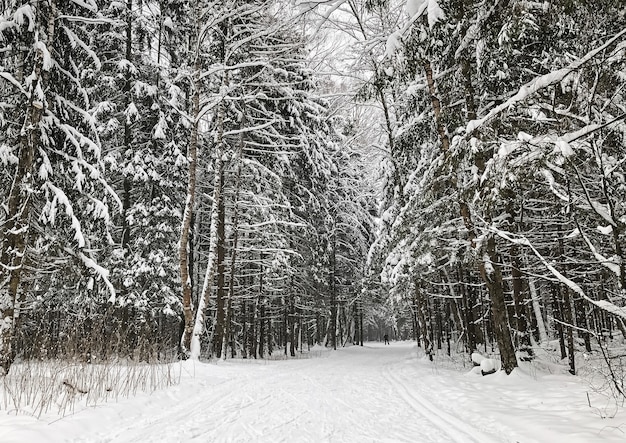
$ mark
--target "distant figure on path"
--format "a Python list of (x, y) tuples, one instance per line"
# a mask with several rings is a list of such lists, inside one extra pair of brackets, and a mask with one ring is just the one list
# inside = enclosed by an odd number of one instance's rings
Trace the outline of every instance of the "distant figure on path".
[(388, 334), (385, 334), (384, 337), (384, 343), (385, 345), (389, 345), (389, 338)]

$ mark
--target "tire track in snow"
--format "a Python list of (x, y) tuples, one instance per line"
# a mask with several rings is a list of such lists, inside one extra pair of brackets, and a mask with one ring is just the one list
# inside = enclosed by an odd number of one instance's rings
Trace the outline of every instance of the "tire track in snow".
[(391, 362), (383, 366), (383, 375), (389, 382), (404, 401), (413, 409), (432, 423), (439, 429), (446, 434), (454, 441), (458, 443), (466, 443), (470, 441), (481, 443), (499, 443), (494, 438), (474, 428), (470, 425), (443, 411), (415, 392), (409, 387), (390, 369)]

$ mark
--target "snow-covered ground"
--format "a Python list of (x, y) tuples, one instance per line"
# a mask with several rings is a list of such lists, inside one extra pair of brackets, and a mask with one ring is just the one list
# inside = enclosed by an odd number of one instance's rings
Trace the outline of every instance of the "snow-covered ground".
[(181, 384), (167, 389), (83, 410), (60, 420), (48, 416), (44, 419), (4, 414), (0, 416), (0, 442), (52, 442), (250, 442), (519, 442), (626, 442), (626, 414), (620, 412), (613, 418), (601, 418), (602, 397), (595, 395), (581, 379), (567, 375), (533, 376), (518, 370), (509, 376), (498, 374), (483, 377), (470, 370), (462, 371), (447, 369), (418, 355), (414, 343), (373, 344), (337, 350), (312, 352), (311, 358), (279, 361), (230, 360), (213, 364), (186, 362), (181, 365)]

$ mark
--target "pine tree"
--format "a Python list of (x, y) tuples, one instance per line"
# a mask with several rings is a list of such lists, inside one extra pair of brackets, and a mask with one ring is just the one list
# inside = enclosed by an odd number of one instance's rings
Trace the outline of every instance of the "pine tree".
[(14, 1), (5, 8), (1, 19), (0, 38), (7, 50), (2, 52), (1, 86), (3, 92), (0, 145), (1, 156), (12, 183), (3, 196), (3, 219), (0, 282), (0, 314), (2, 318), (0, 337), (0, 365), (6, 374), (18, 350), (13, 347), (16, 320), (20, 312), (20, 306), (28, 295), (23, 284), (31, 247), (45, 242), (54, 249), (54, 254), (74, 257), (96, 277), (105, 283), (112, 299), (116, 295), (107, 273), (92, 257), (87, 230), (102, 229), (106, 236), (109, 220), (109, 202), (120, 202), (104, 179), (101, 148), (87, 92), (82, 85), (81, 70), (85, 67), (100, 69), (102, 63), (86, 42), (94, 29), (105, 20), (98, 14), (96, 4), (90, 1), (78, 4), (53, 1), (33, 4)]

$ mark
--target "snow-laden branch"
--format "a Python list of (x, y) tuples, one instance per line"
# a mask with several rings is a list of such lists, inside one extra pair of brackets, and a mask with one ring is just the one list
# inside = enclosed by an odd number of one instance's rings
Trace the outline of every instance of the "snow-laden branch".
[(123, 205), (121, 200), (113, 188), (107, 182), (100, 172), (100, 170), (84, 160), (70, 155), (66, 152), (54, 149), (50, 149), (50, 151), (71, 162), (77, 161), (79, 165), (86, 169), (90, 174), (90, 178), (100, 183), (105, 190), (107, 194), (112, 198), (118, 207), (121, 213)]
[[(566, 158), (568, 153), (573, 151), (571, 149), (568, 145), (616, 123), (626, 119), (626, 114), (622, 114), (604, 123), (600, 124), (595, 123), (587, 125), (574, 131), (569, 132), (562, 135), (548, 134), (534, 137), (527, 142), (531, 145), (536, 146), (545, 143), (549, 143), (557, 145)], [(573, 115), (567, 115), (573, 118), (577, 117)]]
[(58, 20), (64, 20), (68, 21), (81, 23), (98, 25), (103, 24), (112, 25), (118, 27), (125, 26), (125, 22), (118, 20), (109, 19), (102, 17), (95, 18), (91, 18), (79, 16), (64, 15), (60, 15), (55, 18)]
[(223, 136), (230, 136), (242, 134), (257, 131), (271, 126), (277, 123), (279, 121), (277, 120), (272, 120), (263, 124), (252, 127), (248, 127), (224, 132)]
[(202, 72), (197, 78), (198, 81), (202, 81), (202, 80), (215, 74), (244, 68), (248, 67), (267, 66), (267, 62), (263, 61), (253, 61), (251, 62), (243, 62), (235, 65), (215, 64), (211, 68), (207, 70)]
[(80, 259), (85, 266), (93, 271), (96, 275), (96, 279), (103, 281), (109, 290), (110, 296), (108, 300), (109, 303), (114, 303), (116, 299), (116, 292), (114, 287), (109, 278), (110, 276), (110, 271), (107, 269), (99, 265), (93, 258), (89, 257), (82, 252), (77, 252), (70, 248), (66, 247), (63, 249), (68, 253)]
[(320, 14), (321, 18), (314, 28), (313, 33), (318, 33), (325, 22), (327, 22), (332, 14), (341, 8), (349, 0), (296, 0), (295, 6), (301, 8), (300, 15), (304, 15), (316, 9), (321, 5), (329, 6), (328, 10)]
[(67, 27), (63, 26), (62, 28), (69, 40), (71, 48), (73, 48), (77, 46), (80, 47), (93, 62), (97, 70), (101, 70), (101, 64), (100, 60), (98, 56), (93, 49), (91, 49), (89, 45), (82, 40), (77, 34)]
[(0, 78), (4, 78), (6, 80), (18, 89), (25, 95), (28, 96), (28, 93), (22, 86), (10, 73), (4, 72), (0, 72)]
[(597, 251), (596, 247), (591, 243), (591, 241), (585, 233), (579, 227), (578, 231), (588, 246), (590, 250), (599, 263), (604, 266), (613, 273), (620, 279), (621, 273), (620, 265), (616, 263), (605, 257)]
[(552, 265), (550, 264), (544, 256), (540, 254), (527, 238), (523, 236), (519, 236), (519, 238), (513, 238), (510, 234), (491, 226), (488, 230), (499, 236), (505, 240), (513, 244), (529, 247), (545, 267), (549, 271), (564, 285), (590, 303), (625, 320), (626, 320), (626, 308), (620, 307), (609, 301), (605, 300), (595, 300), (587, 295), (583, 289), (579, 285), (562, 274)]
[(68, 0), (78, 6), (88, 10), (91, 12), (95, 13), (98, 11), (98, 7), (95, 1), (93, 0)]
[(282, 225), (288, 227), (300, 228), (304, 228), (308, 225), (301, 223), (293, 222), (278, 220), (272, 220), (268, 221), (250, 224), (242, 224), (239, 226), (243, 229), (253, 229), (262, 227), (270, 225)]
[(74, 238), (77, 242), (79, 247), (82, 248), (85, 246), (85, 240), (82, 231), (80, 222), (74, 213), (72, 204), (66, 194), (59, 188), (50, 183), (47, 183), (43, 186), (53, 194), (52, 198), (46, 206), (47, 213), (44, 212), (48, 222), (51, 226), (55, 225), (57, 206), (59, 204), (64, 206), (66, 215), (70, 218), (72, 227), (75, 233)]
[(539, 76), (522, 86), (516, 94), (503, 103), (494, 108), (485, 116), (479, 119), (473, 120), (468, 123), (465, 130), (466, 136), (471, 134), (477, 129), (494, 118), (502, 112), (519, 102), (524, 100), (540, 90), (560, 82), (569, 74), (579, 69), (626, 34), (626, 28), (600, 46), (586, 54), (586, 55), (572, 63), (567, 67)]

